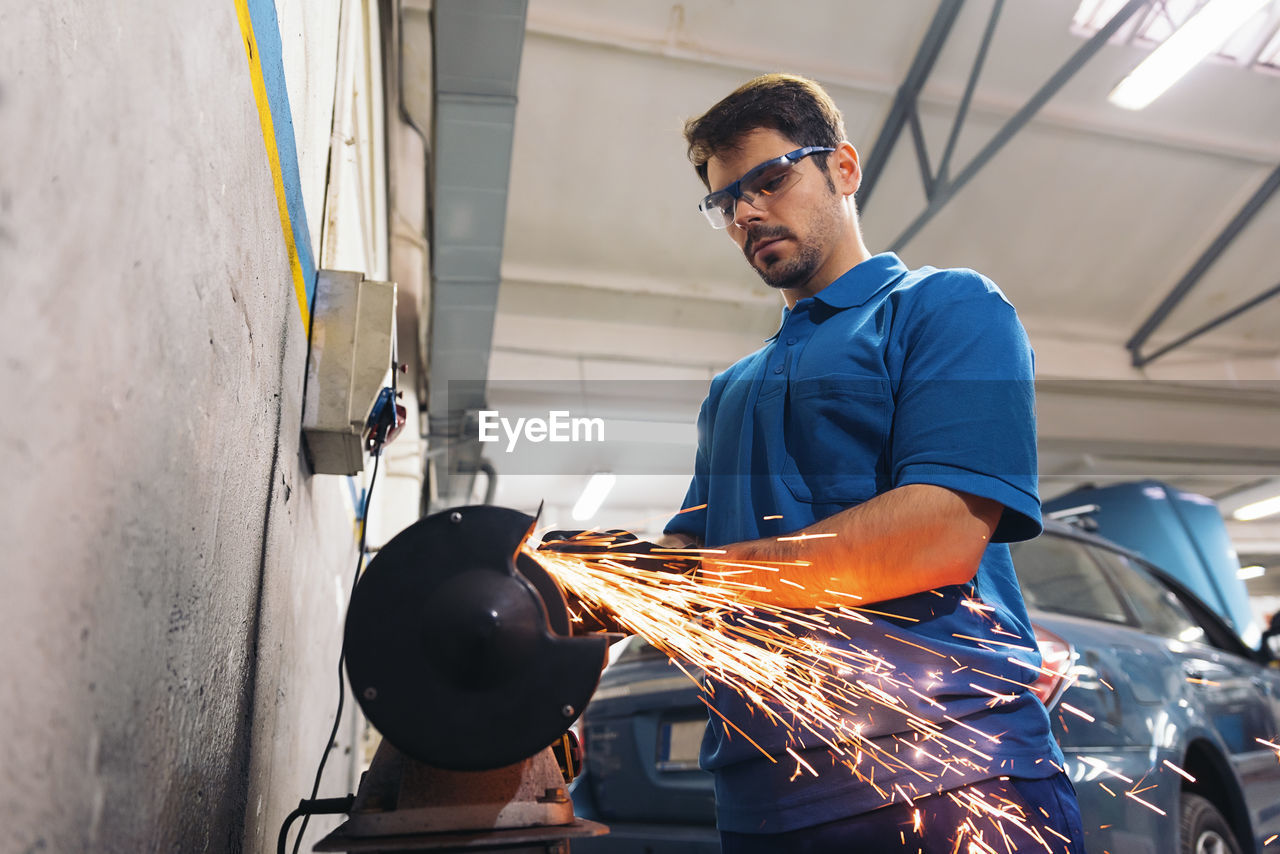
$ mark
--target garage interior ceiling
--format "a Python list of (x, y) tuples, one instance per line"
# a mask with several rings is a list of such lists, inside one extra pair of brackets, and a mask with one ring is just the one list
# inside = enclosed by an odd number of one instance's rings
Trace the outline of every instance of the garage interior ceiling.
[[(707, 380), (774, 332), (782, 301), (758, 280), (728, 239), (706, 227), (694, 207), (704, 191), (685, 158), (681, 126), (752, 75), (781, 69), (814, 77), (835, 97), (865, 164), (910, 85), (914, 104), (861, 209), (864, 233), (873, 252), (894, 246), (909, 266), (969, 266), (994, 278), (1018, 309), (1037, 353), (1042, 494), (1051, 497), (1082, 483), (1150, 477), (1220, 499), (1280, 475), (1280, 299), (1270, 299), (1280, 279), (1280, 204), (1271, 193), (1280, 177), (1280, 76), (1220, 59), (1203, 62), (1146, 110), (1131, 113), (1107, 103), (1106, 95), (1151, 49), (1128, 35), (1153, 7), (1128, 3), (1133, 20), (1088, 51), (1089, 36), (1071, 25), (1079, 0), (1002, 3), (997, 0), (811, 0), (785, 7), (759, 0), (529, 0), (521, 50), (500, 276), (488, 363), (487, 407), (525, 411), (537, 406), (539, 382), (575, 390), (574, 415), (605, 415), (639, 425), (638, 448), (589, 463), (620, 478), (594, 523), (653, 530), (681, 499), (692, 459), (692, 424)], [(590, 472), (580, 465), (527, 474), (499, 451), (486, 451), (499, 470), (496, 503), (531, 511), (546, 500), (548, 521), (564, 523)], [(1280, 569), (1280, 520), (1230, 524), (1243, 559)], [(1158, 351), (1243, 305), (1248, 307), (1164, 354)], [(434, 208), (437, 236), (451, 209), (437, 187)], [(916, 64), (932, 38), (938, 43), (925, 75)], [(921, 150), (936, 177), (922, 181)]]

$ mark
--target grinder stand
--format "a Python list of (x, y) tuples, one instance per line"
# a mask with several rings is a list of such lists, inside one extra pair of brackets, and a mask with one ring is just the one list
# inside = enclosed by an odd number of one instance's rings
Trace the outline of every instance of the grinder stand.
[(567, 854), (570, 838), (600, 835), (608, 831), (604, 825), (575, 817), (562, 774), (550, 748), (510, 766), (486, 771), (453, 771), (427, 765), (404, 755), (384, 739), (363, 779), (349, 819), (314, 847), (320, 852), (503, 852), (507, 854)]

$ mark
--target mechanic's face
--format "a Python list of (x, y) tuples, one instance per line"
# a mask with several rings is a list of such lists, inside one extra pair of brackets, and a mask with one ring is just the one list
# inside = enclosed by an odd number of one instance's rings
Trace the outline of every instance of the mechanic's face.
[[(748, 262), (768, 285), (780, 289), (819, 290), (845, 270), (841, 269), (827, 279), (825, 268), (841, 238), (844, 221), (843, 196), (832, 184), (820, 155), (804, 158), (793, 166), (800, 178), (782, 194), (768, 200), (767, 206), (757, 207), (741, 199), (737, 201), (734, 218), (726, 230), (745, 255)], [(708, 180), (713, 191), (724, 188), (761, 163), (795, 150), (799, 146), (776, 130), (760, 128), (744, 136), (738, 149), (717, 154), (708, 161)], [(835, 163), (844, 152), (838, 151), (827, 155)]]

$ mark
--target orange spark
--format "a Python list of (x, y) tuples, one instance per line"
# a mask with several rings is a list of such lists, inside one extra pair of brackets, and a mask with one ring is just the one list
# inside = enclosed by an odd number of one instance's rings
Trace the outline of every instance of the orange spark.
[(1089, 722), (1095, 722), (1095, 718), (1087, 713), (1065, 702), (1059, 702), (1059, 706), (1063, 709)]
[(1126, 796), (1139, 803), (1147, 807), (1162, 816), (1167, 816), (1166, 812), (1153, 804), (1139, 797), (1132, 792), (1125, 792)]
[(794, 758), (800, 766), (802, 766), (811, 773), (815, 777), (819, 776), (818, 772), (794, 750), (790, 746), (786, 747), (786, 752)]

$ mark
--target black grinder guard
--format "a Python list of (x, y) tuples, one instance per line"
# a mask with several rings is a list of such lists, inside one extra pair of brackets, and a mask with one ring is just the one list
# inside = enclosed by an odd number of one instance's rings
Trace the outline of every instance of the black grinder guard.
[(352, 690), (369, 720), (397, 749), (422, 762), (449, 770), (474, 771), (504, 767), (536, 754), (560, 736), (579, 715), (593, 693), (606, 660), (608, 639), (602, 636), (571, 637), (564, 598), (555, 582), (537, 562), (518, 550), (536, 520), (515, 510), (490, 506), (469, 506), (441, 512), (415, 522), (388, 542), (368, 565), (352, 596), (345, 627), (346, 667)]

